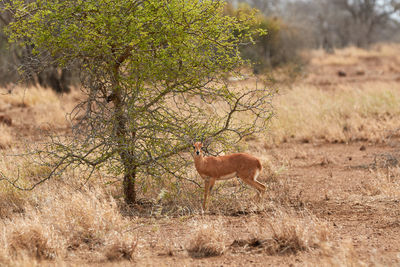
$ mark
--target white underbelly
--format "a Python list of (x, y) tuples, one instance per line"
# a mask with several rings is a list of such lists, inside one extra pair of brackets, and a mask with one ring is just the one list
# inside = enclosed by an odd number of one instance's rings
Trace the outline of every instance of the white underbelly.
[(234, 172), (232, 173), (218, 177), (218, 180), (222, 180), (229, 179), (233, 178), (237, 176), (237, 172)]

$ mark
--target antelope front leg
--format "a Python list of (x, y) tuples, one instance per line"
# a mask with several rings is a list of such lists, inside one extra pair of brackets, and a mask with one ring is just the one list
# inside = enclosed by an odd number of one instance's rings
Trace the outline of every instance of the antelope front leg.
[(207, 210), (206, 209), (207, 199), (208, 194), (210, 190), (210, 187), (215, 183), (213, 183), (211, 178), (208, 177), (204, 179), (205, 181), (204, 197), (203, 204), (203, 211)]
[(210, 196), (212, 194), (212, 190), (216, 180), (212, 178), (210, 180), (209, 192)]

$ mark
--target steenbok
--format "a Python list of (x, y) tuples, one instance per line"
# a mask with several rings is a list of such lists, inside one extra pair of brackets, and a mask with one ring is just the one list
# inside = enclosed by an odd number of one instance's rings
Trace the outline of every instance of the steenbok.
[(258, 190), (259, 194), (260, 195), (264, 193), (266, 189), (265, 185), (257, 181), (257, 178), (262, 170), (262, 166), (260, 160), (253, 156), (245, 153), (236, 153), (228, 155), (213, 157), (215, 156), (210, 156), (204, 157), (202, 150), (203, 143), (199, 142), (193, 143), (194, 155), (194, 160), (196, 169), (205, 182), (205, 186), (203, 206), (204, 211), (206, 207), (207, 197), (213, 186), (216, 180), (224, 180), (238, 177), (244, 182)]

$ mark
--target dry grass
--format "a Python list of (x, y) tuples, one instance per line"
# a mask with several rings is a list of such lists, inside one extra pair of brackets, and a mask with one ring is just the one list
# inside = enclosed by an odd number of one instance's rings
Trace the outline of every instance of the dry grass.
[(400, 197), (400, 168), (397, 166), (392, 167), (388, 166), (384, 168), (371, 169), (368, 176), (368, 180), (362, 183), (362, 194), (368, 196), (374, 197), (377, 196), (392, 199), (396, 199)]
[(319, 248), (326, 242), (330, 241), (332, 229), (328, 227), (327, 223), (323, 223), (311, 216), (303, 216), (299, 217), (294, 214), (281, 213), (269, 222), (268, 223), (269, 227), (272, 232), (271, 240), (266, 248), (267, 252), (270, 254), (274, 254), (297, 253), (297, 252)]
[[(244, 223), (243, 229), (236, 229), (234, 233), (229, 234), (228, 229), (223, 225), (222, 220), (209, 222), (199, 219), (191, 234), (193, 237), (190, 239), (186, 248), (191, 257), (199, 258), (220, 256), (229, 250), (232, 253), (261, 253), (272, 256), (279, 255), (287, 255), (308, 252), (320, 251), (330, 255), (327, 250), (337, 244), (333, 239), (332, 228), (325, 222), (318, 219), (314, 216), (305, 212), (300, 213), (283, 207), (275, 206), (275, 212), (267, 218), (260, 220), (256, 217), (252, 217)], [(243, 238), (243, 232), (247, 234)]]
[(331, 142), (346, 142), (358, 140), (367, 140), (373, 142), (382, 142), (398, 128), (397, 117), (400, 113), (400, 92), (399, 84), (378, 83), (363, 84), (358, 89), (350, 86), (342, 86), (334, 91), (328, 91), (314, 87), (301, 85), (295, 87), (291, 90), (284, 93), (277, 98), (276, 107), (276, 116), (273, 120), (270, 130), (272, 133), (272, 142), (277, 144), (293, 140), (300, 140), (306, 142), (321, 140)]
[(36, 87), (26, 88), (22, 87), (15, 87), (12, 91), (3, 93), (0, 99), (0, 104), (2, 108), (0, 112), (3, 112), (12, 119), (13, 125), (22, 126), (30, 125), (41, 130), (52, 130), (69, 126), (65, 115), (72, 110), (75, 104), (74, 99), (80, 98), (80, 94), (78, 90), (73, 90), (71, 94), (67, 95), (57, 95), (53, 90)]
[(14, 213), (22, 213), (25, 211), (27, 199), (27, 194), (21, 191), (18, 191), (10, 185), (5, 183), (1, 183), (0, 186), (0, 219), (3, 219), (12, 217)]
[(40, 191), (36, 191), (33, 197), (25, 200), (23, 216), (13, 215), (10, 219), (4, 220), (1, 230), (4, 234), (0, 237), (3, 253), (2, 257), (7, 262), (15, 260), (28, 260), (32, 258), (38, 260), (47, 260), (51, 259), (64, 260), (68, 258), (76, 259), (83, 258), (90, 262), (96, 262), (106, 260), (132, 260), (138, 240), (136, 235), (131, 231), (132, 227), (128, 219), (123, 218), (115, 201), (98, 186), (76, 190), (64, 184), (57, 183), (41, 187)]
[(219, 256), (223, 254), (226, 249), (224, 237), (224, 232), (221, 224), (214, 225), (207, 224), (203, 224), (196, 227), (194, 232), (193, 237), (189, 242), (187, 249), (189, 255), (196, 258), (209, 257)]
[(244, 239), (235, 239), (231, 246), (249, 251), (254, 250), (265, 253), (269, 255), (275, 255), (296, 254), (300, 252), (309, 251), (321, 248), (332, 242), (332, 230), (327, 223), (323, 222), (308, 214), (299, 214), (280, 207), (271, 218), (261, 222), (248, 226), (250, 234)]
[(10, 148), (13, 144), (14, 140), (12, 133), (12, 129), (8, 126), (3, 124), (0, 124), (0, 149), (6, 149)]
[(361, 48), (353, 47), (348, 47), (343, 49), (337, 50), (332, 54), (327, 54), (322, 50), (315, 50), (310, 53), (311, 63), (319, 66), (336, 65), (342, 66), (359, 64), (362, 60), (375, 58), (395, 60), (400, 59), (398, 51), (398, 44), (375, 44), (371, 49), (367, 50)]
[[(293, 83), (288, 85), (279, 83), (274, 85), (270, 82), (266, 82), (267, 87), (274, 86), (279, 88), (280, 93), (274, 99), (275, 116), (265, 134), (268, 146), (293, 140), (307, 142), (319, 141), (330, 142), (348, 142), (362, 140), (373, 142), (384, 142), (394, 131), (398, 130), (397, 117), (400, 113), (400, 81), (400, 57), (398, 53), (399, 45), (376, 45), (373, 49), (367, 50), (351, 47), (336, 51), (334, 54), (327, 54), (320, 50), (311, 52), (310, 74), (304, 79), (298, 79)], [(240, 88), (263, 86), (261, 80), (252, 78), (245, 81), (237, 82), (234, 85)], [(338, 77), (338, 71), (343, 71), (347, 77)]]
[[(24, 213), (26, 209), (30, 199), (32, 195), (26, 192), (18, 190), (14, 187), (4, 181), (0, 181), (0, 219), (12, 218), (15, 214), (19, 214)], [(7, 176), (13, 175), (14, 179), (19, 176), (18, 165), (19, 160), (15, 157), (7, 157), (7, 153), (16, 153), (18, 152), (11, 150), (6, 151), (8, 152), (2, 151), (0, 160), (0, 164), (1, 174)], [(23, 184), (23, 178), (19, 181)]]
[(126, 260), (130, 261), (133, 260), (134, 254), (137, 244), (137, 242), (133, 242), (129, 243), (123, 242), (119, 241), (121, 242), (111, 244), (105, 248), (105, 252), (104, 253), (108, 261), (117, 261)]
[(44, 260), (53, 259), (56, 255), (55, 251), (49, 244), (49, 237), (45, 233), (43, 227), (39, 225), (26, 225), (20, 228), (15, 230), (8, 236), (9, 248), (14, 259), (22, 256), (28, 259), (32, 258), (39, 260)]

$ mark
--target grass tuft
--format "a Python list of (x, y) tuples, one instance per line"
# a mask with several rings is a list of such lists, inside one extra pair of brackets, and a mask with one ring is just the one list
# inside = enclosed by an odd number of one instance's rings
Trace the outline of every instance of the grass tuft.
[(223, 235), (222, 231), (215, 226), (203, 225), (198, 228), (190, 242), (187, 250), (190, 256), (196, 258), (212, 257), (219, 256), (223, 254), (226, 248), (223, 241)]
[(50, 247), (48, 239), (43, 232), (43, 228), (37, 227), (30, 227), (28, 226), (21, 229), (13, 231), (9, 239), (9, 246), (11, 251), (15, 258), (18, 258), (21, 254), (30, 258), (35, 258), (38, 260), (47, 260), (55, 258), (56, 254), (54, 249)]
[(302, 251), (320, 248), (322, 244), (330, 240), (331, 230), (326, 223), (322, 222), (310, 215), (298, 215), (291, 213), (281, 213), (279, 214), (268, 222), (269, 228), (272, 233), (270, 244), (266, 247), (268, 253), (273, 254), (287, 254), (285, 253), (294, 254), (299, 251)]
[(2, 124), (0, 124), (0, 149), (6, 149), (12, 147), (14, 140), (13, 136), (12, 135), (12, 131), (10, 127), (6, 125)]
[(132, 261), (134, 257), (134, 253), (137, 246), (137, 242), (132, 242), (128, 243), (126, 242), (118, 242), (105, 247), (104, 254), (109, 261), (118, 261), (125, 260)]
[(25, 212), (25, 207), (27, 203), (27, 194), (23, 192), (18, 190), (10, 185), (5, 183), (0, 183), (0, 219), (11, 218), (13, 214), (18, 213), (16, 214)]
[(276, 216), (266, 221), (263, 221), (257, 226), (249, 224), (249, 229), (250, 234), (248, 238), (242, 239), (235, 239), (231, 246), (234, 248), (240, 248), (248, 251), (255, 250), (271, 255), (279, 255), (296, 254), (303, 251), (309, 251), (322, 248), (323, 246), (331, 240), (331, 231), (326, 223), (318, 221), (317, 219), (310, 215), (303, 215), (292, 212), (284, 212), (282, 208), (281, 210), (277, 212)]

